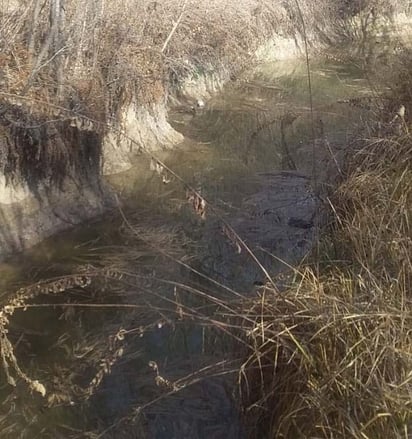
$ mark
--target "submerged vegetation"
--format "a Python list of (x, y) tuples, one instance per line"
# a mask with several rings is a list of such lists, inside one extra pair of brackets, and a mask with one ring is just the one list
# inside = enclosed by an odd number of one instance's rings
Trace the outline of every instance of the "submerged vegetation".
[[(234, 400), (243, 421), (233, 426), (232, 437), (271, 438), (410, 438), (412, 434), (412, 233), (412, 139), (410, 115), (412, 107), (410, 64), (412, 56), (406, 48), (396, 58), (396, 78), (392, 71), (388, 88), (371, 99), (375, 117), (365, 120), (349, 146), (336, 183), (319, 194), (326, 220), (315, 249), (300, 265), (272, 279), (261, 266), (267, 280), (247, 296), (208, 277), (195, 265), (196, 239), (183, 228), (169, 228), (160, 221), (141, 228), (138, 214), (122, 213), (117, 239), (126, 245), (91, 250), (90, 263), (72, 268), (73, 274), (52, 277), (3, 296), (0, 317), (2, 376), (15, 390), (5, 395), (0, 424), (4, 437), (29, 437), (34, 430), (39, 437), (154, 437), (156, 424), (169, 428), (178, 409), (181, 419), (180, 430), (195, 437), (195, 425), (206, 438), (217, 434), (216, 417), (207, 418), (209, 412), (220, 412), (238, 421), (221, 400)], [(46, 169), (49, 164), (53, 182), (59, 180), (63, 160), (69, 168), (86, 162), (79, 175), (99, 172), (99, 141), (123, 104), (131, 98), (137, 106), (164, 100), (185, 77), (224, 67), (230, 75), (242, 68), (258, 45), (276, 33), (293, 34), (299, 11), (308, 27), (323, 44), (343, 43), (342, 39), (362, 41), (358, 54), (365, 57), (365, 30), (381, 13), (390, 18), (396, 3), (375, 1), (355, 2), (298, 2), (281, 3), (241, 0), (236, 7), (220, 1), (152, 1), (126, 2), (121, 10), (114, 1), (54, 0), (10, 3), (10, 10), (1, 15), (1, 115), (3, 128), (15, 136), (1, 156), (2, 171), (11, 178), (17, 173), (35, 184), (50, 177)], [(187, 191), (187, 199), (196, 221), (203, 222), (207, 213), (219, 217), (227, 238), (238, 252), (249, 252), (255, 263), (260, 263), (242, 239), (198, 189), (191, 186), (159, 161), (153, 164), (160, 176), (174, 177)], [(44, 328), (33, 327), (26, 335), (18, 326), (22, 315), (48, 309), (51, 327), (63, 326), (63, 331), (46, 331), (44, 344), (37, 344)], [(44, 139), (50, 131), (33, 131), (29, 124), (40, 121), (42, 126), (53, 125), (63, 140), (52, 143)], [(30, 356), (33, 346), (51, 363), (41, 371)], [(104, 392), (112, 378), (120, 396), (111, 402)], [(166, 360), (158, 353), (161, 335), (168, 343)], [(57, 418), (52, 427), (39, 414), (47, 411)], [(68, 150), (74, 144), (84, 144), (86, 153)], [(53, 5), (62, 9), (50, 17), (45, 13)], [(77, 341), (68, 336), (70, 327), (76, 327)], [(184, 402), (203, 394), (192, 407)], [(31, 398), (35, 404), (25, 407), (25, 400)], [(212, 386), (224, 390), (207, 393)], [(81, 127), (86, 119), (93, 125)], [(180, 433), (169, 430), (171, 438)], [(73, 410), (65, 417), (62, 410)]]

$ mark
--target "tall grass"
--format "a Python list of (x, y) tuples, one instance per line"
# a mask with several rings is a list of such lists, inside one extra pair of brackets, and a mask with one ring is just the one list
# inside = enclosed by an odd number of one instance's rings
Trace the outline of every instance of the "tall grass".
[(260, 432), (256, 437), (392, 438), (409, 438), (412, 434), (412, 282), (412, 242), (411, 225), (412, 203), (412, 136), (404, 131), (401, 135), (390, 134), (394, 127), (387, 125), (386, 135), (361, 141), (352, 157), (348, 159), (345, 177), (329, 200), (334, 215), (332, 224), (321, 239), (319, 273), (306, 265), (295, 271), (293, 281), (281, 297), (269, 288), (262, 290), (259, 300), (253, 299), (238, 312), (256, 321), (247, 327), (248, 339), (254, 348), (242, 369), (241, 378), (245, 416)]
[(262, 289), (258, 300), (254, 299), (234, 310), (234, 315), (245, 316), (246, 338), (253, 347), (239, 374), (239, 380), (245, 417), (251, 427), (251, 437), (285, 438), (369, 438), (388, 437), (409, 439), (412, 435), (412, 240), (411, 225), (412, 203), (412, 137), (409, 132), (410, 120), (410, 57), (407, 52), (397, 64), (400, 73), (397, 80), (390, 74), (391, 94), (388, 104), (379, 112), (375, 122), (364, 127), (363, 133), (368, 138), (358, 138), (355, 148), (349, 147), (342, 179), (328, 201), (332, 215), (330, 225), (321, 238), (311, 264), (294, 269), (289, 285), (281, 295), (269, 287)]

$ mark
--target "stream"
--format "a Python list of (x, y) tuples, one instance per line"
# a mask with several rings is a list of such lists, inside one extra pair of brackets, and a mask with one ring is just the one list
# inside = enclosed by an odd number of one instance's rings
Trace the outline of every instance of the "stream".
[[(64, 278), (63, 294), (41, 294), (12, 315), (8, 336), (13, 345), (19, 365), (28, 376), (43, 383), (47, 391), (45, 399), (19, 380), (16, 387), (11, 387), (2, 371), (0, 386), (0, 438), (154, 438), (159, 439), (208, 438), (242, 438), (246, 433), (240, 422), (234, 389), (242, 353), (233, 340), (212, 327), (210, 320), (220, 300), (231, 301), (253, 293), (267, 281), (263, 269), (275, 274), (298, 262), (310, 252), (315, 233), (319, 200), (312, 187), (326, 194), (330, 183), (339, 175), (345, 151), (357, 126), (368, 113), (362, 106), (353, 105), (371, 92), (362, 71), (355, 66), (318, 61), (311, 68), (313, 108), (311, 112), (306, 66), (301, 60), (263, 63), (247, 72), (200, 108), (184, 104), (170, 111), (170, 123), (185, 136), (185, 141), (174, 150), (157, 155), (166, 168), (142, 154), (130, 171), (108, 178), (121, 198), (121, 212), (117, 209), (100, 218), (47, 240), (25, 253), (0, 264), (0, 292), (3, 305), (19, 287)], [(84, 286), (72, 281), (71, 274), (82, 276)], [(260, 263), (255, 262), (246, 249), (251, 250)]]

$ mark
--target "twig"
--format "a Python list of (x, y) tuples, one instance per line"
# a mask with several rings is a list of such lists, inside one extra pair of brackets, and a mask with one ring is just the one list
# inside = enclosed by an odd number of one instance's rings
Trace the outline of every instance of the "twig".
[[(319, 192), (318, 185), (318, 179), (316, 173), (317, 158), (316, 149), (316, 138), (314, 118), (313, 92), (312, 87), (311, 70), (309, 54), (308, 40), (305, 20), (298, 0), (295, 0), (301, 22), (304, 41), (307, 72), (308, 85), (310, 109), (312, 142), (312, 176), (314, 193), (317, 197)], [(318, 234), (319, 220), (318, 222), (319, 212), (315, 215), (315, 234), (314, 238), (315, 242), (315, 256), (317, 267), (317, 273), (319, 273), (319, 238)]]
[(178, 27), (182, 19), (186, 9), (187, 0), (185, 0), (183, 6), (182, 5), (182, 10), (180, 14), (171, 31), (165, 41), (161, 50), (161, 53), (164, 53), (171, 39)]

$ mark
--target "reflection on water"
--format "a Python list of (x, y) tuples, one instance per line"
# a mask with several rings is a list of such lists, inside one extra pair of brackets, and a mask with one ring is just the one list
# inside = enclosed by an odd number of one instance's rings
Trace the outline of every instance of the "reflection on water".
[[(7, 385), (2, 374), (0, 421), (1, 437), (85, 437), (87, 431), (99, 431), (100, 435), (86, 437), (153, 437), (159, 438), (204, 437), (241, 437), (240, 425), (230, 395), (229, 381), (219, 376), (204, 378), (173, 397), (159, 400), (139, 414), (135, 409), (159, 397), (159, 387), (168, 392), (177, 383), (192, 382), (191, 373), (221, 360), (231, 350), (229, 341), (206, 326), (195, 324), (200, 315), (209, 315), (210, 303), (202, 293), (226, 295), (234, 298), (235, 293), (188, 273), (185, 267), (205, 252), (205, 222), (195, 216), (188, 205), (186, 190), (176, 178), (164, 171), (156, 173), (146, 157), (142, 156), (129, 172), (109, 178), (123, 198), (123, 214), (109, 211), (105, 217), (53, 238), (0, 266), (0, 287), (4, 301), (10, 291), (21, 285), (90, 268), (87, 264), (97, 267), (111, 266), (114, 272), (123, 272), (121, 280), (101, 272), (87, 288), (72, 287), (62, 296), (39, 296), (34, 303), (51, 305), (16, 312), (11, 321), (10, 336), (22, 367), (28, 375), (45, 383), (49, 391), (47, 401), (36, 395), (30, 395), (22, 383), (14, 389)], [(170, 115), (172, 124), (187, 138), (176, 150), (158, 155), (172, 170), (209, 200), (223, 217), (236, 217), (244, 199), (255, 193), (259, 186), (255, 173), (279, 170), (297, 170), (311, 176), (312, 169), (313, 135), (327, 153), (339, 157), (362, 111), (337, 101), (360, 96), (368, 91), (360, 72), (353, 67), (319, 63), (312, 68), (312, 84), (314, 112), (311, 116), (305, 64), (298, 62), (265, 63), (226, 88), (222, 94), (210, 100), (205, 109), (176, 108)], [(315, 164), (319, 177), (328, 178), (322, 155)], [(197, 313), (189, 325), (185, 318), (190, 309)], [(186, 289), (180, 284), (191, 284), (193, 289)], [(119, 302), (124, 308), (110, 307)], [(217, 368), (220, 372), (234, 365)], [(72, 306), (58, 306), (63, 302)]]

